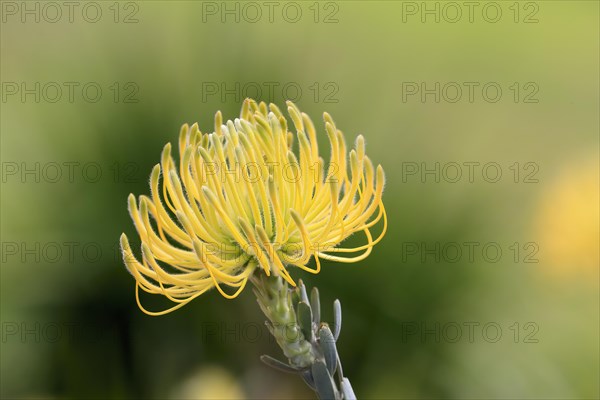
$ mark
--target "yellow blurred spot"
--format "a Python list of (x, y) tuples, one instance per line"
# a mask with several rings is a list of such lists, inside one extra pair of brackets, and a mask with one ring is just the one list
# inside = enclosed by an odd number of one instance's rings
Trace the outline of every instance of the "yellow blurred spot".
[(174, 391), (170, 397), (176, 399), (192, 399), (196, 400), (207, 399), (242, 399), (246, 398), (240, 385), (231, 374), (221, 367), (213, 366), (199, 369), (194, 373), (177, 388)]
[(544, 194), (538, 217), (537, 225), (542, 265), (557, 277), (572, 276), (593, 280), (598, 285), (600, 225), (598, 159), (596, 157), (565, 168), (555, 180)]

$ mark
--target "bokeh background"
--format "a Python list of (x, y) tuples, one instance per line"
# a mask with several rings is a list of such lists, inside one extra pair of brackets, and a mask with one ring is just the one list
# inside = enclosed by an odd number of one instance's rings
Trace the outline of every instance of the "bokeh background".
[[(321, 130), (320, 143), (327, 149), (321, 114), (328, 110), (351, 144), (357, 134), (366, 135), (368, 156), (385, 167), (387, 180), (384, 198), (390, 222), (388, 234), (363, 263), (344, 265), (326, 262), (317, 277), (295, 270), (292, 275), (320, 288), (326, 319), (331, 319), (331, 301), (341, 299), (345, 318), (338, 349), (359, 398), (486, 398), (599, 398), (599, 225), (598, 202), (599, 64), (599, 9), (595, 1), (475, 2), (471, 13), (463, 3), (371, 1), (234, 2), (155, 1), (141, 2), (72, 2), (72, 9), (60, 2), (2, 2), (1, 36), (1, 161), (1, 398), (314, 398), (299, 379), (270, 370), (257, 361), (260, 354), (281, 355), (262, 324), (263, 320), (250, 290), (230, 301), (211, 291), (171, 315), (148, 318), (135, 305), (133, 280), (123, 266), (116, 247), (120, 233), (135, 234), (125, 206), (128, 193), (148, 194), (147, 178), (165, 142), (176, 142), (180, 124), (198, 122), (202, 131), (212, 130), (214, 112), (220, 109), (226, 118), (235, 118), (246, 95), (281, 105), (289, 97), (311, 116)], [(150, 306), (165, 306), (161, 299), (148, 299)]]

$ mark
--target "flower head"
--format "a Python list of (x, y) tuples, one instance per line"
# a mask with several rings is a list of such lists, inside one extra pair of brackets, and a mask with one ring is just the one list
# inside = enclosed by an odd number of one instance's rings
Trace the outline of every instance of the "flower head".
[[(295, 135), (288, 131), (288, 122), (277, 106), (247, 99), (243, 105), (240, 118), (223, 123), (220, 111), (216, 115), (214, 133), (201, 133), (197, 125), (183, 125), (179, 138), (179, 164), (174, 163), (170, 142), (164, 147), (160, 163), (153, 168), (150, 180), (151, 196), (128, 197), (129, 211), (141, 240), (141, 262), (134, 257), (127, 237), (123, 234), (120, 241), (125, 264), (136, 280), (136, 298), (141, 309), (150, 315), (159, 315), (178, 308), (214, 287), (226, 298), (234, 298), (242, 291), (251, 274), (259, 267), (266, 275), (277, 274), (295, 286), (287, 267), (295, 266), (312, 273), (320, 272), (320, 259), (349, 263), (365, 259), (386, 232), (387, 221), (382, 199), (384, 172), (380, 165), (375, 168), (365, 153), (365, 142), (362, 136), (357, 137), (354, 149), (348, 153), (343, 135), (328, 114), (324, 113), (325, 126), (331, 147), (331, 157), (327, 166), (319, 154), (316, 131), (311, 119), (291, 102), (287, 102), (288, 113), (296, 131)], [(144, 309), (139, 300), (139, 288), (151, 294), (162, 294), (175, 303), (170, 309), (160, 312), (151, 312)], [(364, 245), (352, 248), (338, 247), (343, 240), (359, 230), (367, 237)], [(383, 217), (383, 232), (374, 240), (370, 230)], [(315, 268), (306, 266), (311, 258), (315, 258)], [(294, 136), (298, 137), (298, 151), (294, 151)], [(224, 290), (225, 285), (234, 289), (232, 294)]]

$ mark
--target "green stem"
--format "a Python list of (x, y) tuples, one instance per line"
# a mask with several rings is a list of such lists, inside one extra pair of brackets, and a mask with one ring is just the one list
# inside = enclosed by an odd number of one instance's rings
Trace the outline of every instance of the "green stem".
[(287, 283), (280, 277), (271, 275), (269, 278), (263, 273), (251, 276), (252, 281), (255, 287), (255, 294), (262, 311), (268, 319), (268, 326), (270, 331), (283, 351), (285, 356), (289, 359), (292, 366), (296, 368), (306, 368), (313, 364), (314, 358), (311, 344), (305, 338), (298, 324), (293, 299), (293, 292), (289, 290)]
[(355, 395), (348, 379), (344, 377), (336, 343), (341, 328), (341, 307), (338, 299), (334, 303), (334, 328), (332, 333), (328, 324), (320, 321), (321, 309), (318, 289), (313, 288), (309, 301), (304, 284), (300, 281), (297, 288), (291, 290), (287, 283), (279, 276), (268, 276), (259, 270), (251, 278), (259, 306), (267, 318), (267, 325), (288, 360), (287, 364), (265, 355), (261, 357), (262, 361), (275, 368), (288, 372), (299, 374), (316, 393), (320, 399), (356, 399)]

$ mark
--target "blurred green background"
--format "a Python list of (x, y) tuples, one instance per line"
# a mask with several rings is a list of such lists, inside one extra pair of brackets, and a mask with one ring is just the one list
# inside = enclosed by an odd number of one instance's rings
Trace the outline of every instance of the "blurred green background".
[[(598, 255), (599, 9), (595, 1), (475, 2), (471, 13), (464, 3), (369, 1), (315, 2), (72, 2), (72, 9), (60, 2), (2, 2), (1, 36), (1, 161), (1, 397), (6, 398), (313, 398), (298, 378), (272, 371), (258, 362), (259, 354), (281, 355), (262, 324), (263, 318), (249, 289), (234, 301), (210, 291), (178, 311), (162, 317), (147, 317), (135, 306), (134, 281), (123, 266), (116, 248), (120, 233), (136, 236), (125, 205), (128, 193), (148, 194), (147, 178), (165, 142), (176, 142), (180, 124), (198, 122), (202, 131), (211, 131), (214, 113), (220, 109), (226, 118), (236, 118), (245, 95), (280, 105), (289, 97), (315, 120), (323, 149), (327, 149), (321, 114), (329, 111), (350, 144), (358, 133), (366, 136), (368, 156), (386, 170), (385, 202), (390, 222), (388, 234), (365, 261), (355, 264), (324, 263), (321, 274), (313, 276), (296, 269), (292, 275), (320, 288), (327, 321), (331, 319), (330, 302), (339, 297), (345, 314), (338, 348), (358, 398), (599, 398), (599, 302)], [(161, 298), (149, 303), (161, 308)]]

